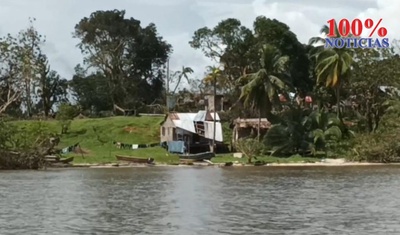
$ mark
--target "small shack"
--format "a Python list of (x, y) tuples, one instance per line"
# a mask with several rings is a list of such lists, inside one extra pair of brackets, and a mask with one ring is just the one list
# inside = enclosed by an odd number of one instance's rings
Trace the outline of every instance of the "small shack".
[[(160, 142), (184, 141), (186, 150), (190, 153), (196, 153), (210, 151), (210, 144), (213, 139), (214, 129), (214, 114), (215, 113), (203, 110), (196, 113), (182, 113), (172, 112), (166, 115), (165, 120), (161, 123), (160, 132)], [(218, 114), (216, 114), (216, 124), (215, 141), (218, 149), (218, 145), (223, 145), (223, 139), (222, 126)]]
[(232, 139), (232, 144), (236, 143), (239, 139), (248, 137), (252, 135), (257, 135), (258, 131), (258, 126), (260, 122), (260, 135), (263, 136), (267, 133), (268, 129), (271, 127), (271, 123), (265, 118), (263, 118), (260, 120), (257, 118), (251, 118), (245, 119), (237, 118), (232, 122), (230, 126), (233, 130)]

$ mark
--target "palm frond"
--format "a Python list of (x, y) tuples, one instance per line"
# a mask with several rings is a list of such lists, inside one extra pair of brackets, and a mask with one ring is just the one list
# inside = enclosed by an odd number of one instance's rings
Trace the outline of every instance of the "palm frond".
[(312, 45), (321, 43), (325, 44), (325, 39), (321, 37), (312, 37), (309, 41), (309, 43), (307, 44)]
[(329, 34), (329, 27), (327, 25), (323, 25), (321, 29), (320, 28), (320, 33), (323, 34)]

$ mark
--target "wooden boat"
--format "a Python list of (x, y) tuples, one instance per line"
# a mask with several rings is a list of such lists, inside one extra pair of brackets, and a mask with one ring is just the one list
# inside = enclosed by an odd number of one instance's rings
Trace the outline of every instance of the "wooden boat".
[(58, 157), (60, 156), (47, 155), (49, 156), (45, 156), (45, 161), (49, 163), (66, 163), (64, 164), (72, 162), (74, 159), (74, 157), (62, 158)]
[(69, 158), (65, 158), (61, 159), (61, 157), (58, 162), (65, 163), (69, 163), (73, 161), (74, 159), (74, 157), (67, 157)]
[(117, 155), (116, 156), (116, 157), (118, 161), (122, 161), (135, 163), (139, 163), (146, 164), (144, 163), (150, 164), (154, 162), (154, 159), (152, 158), (146, 158), (148, 159), (142, 158), (138, 158), (129, 156)]
[(215, 153), (211, 152), (202, 152), (204, 153), (190, 154), (185, 154), (179, 155), (179, 158), (182, 159), (191, 159), (196, 161), (211, 160), (211, 158), (215, 157)]

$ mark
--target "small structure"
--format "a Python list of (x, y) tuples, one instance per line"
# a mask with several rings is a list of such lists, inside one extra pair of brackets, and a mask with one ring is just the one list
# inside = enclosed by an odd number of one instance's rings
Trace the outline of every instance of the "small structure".
[(230, 127), (233, 129), (232, 140), (232, 144), (233, 144), (240, 139), (243, 138), (250, 136), (253, 134), (257, 135), (259, 122), (260, 124), (260, 135), (262, 136), (266, 134), (268, 130), (271, 126), (271, 124), (266, 118), (262, 118), (260, 121), (258, 118), (254, 118), (244, 119), (236, 118), (233, 122)]
[(212, 111), (216, 110), (215, 111), (217, 112), (225, 110), (224, 109), (224, 96), (222, 95), (216, 95), (214, 100), (214, 95), (206, 95), (205, 98), (205, 110)]
[[(160, 131), (160, 142), (184, 141), (186, 150), (190, 153), (196, 153), (209, 151), (210, 145), (213, 139), (214, 129), (214, 114), (215, 113), (203, 110), (196, 113), (179, 113), (175, 112), (169, 113), (161, 124)], [(215, 140), (218, 150), (218, 145), (222, 145), (223, 140), (222, 127), (218, 113), (216, 116), (216, 127)]]

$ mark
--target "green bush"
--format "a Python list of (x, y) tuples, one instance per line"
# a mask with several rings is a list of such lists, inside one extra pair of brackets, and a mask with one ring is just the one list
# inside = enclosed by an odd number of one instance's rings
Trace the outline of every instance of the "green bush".
[(249, 138), (242, 138), (244, 139), (239, 139), (235, 144), (235, 148), (240, 152), (245, 155), (248, 159), (249, 164), (250, 163), (252, 162), (252, 158), (260, 155), (264, 147), (262, 143), (260, 143), (257, 139)]
[(379, 163), (400, 162), (400, 136), (395, 133), (374, 133), (372, 134), (366, 134), (357, 136), (355, 140), (355, 145), (353, 149), (354, 155), (348, 157), (349, 160), (356, 161), (377, 162)]
[(74, 106), (70, 104), (64, 103), (59, 106), (56, 118), (58, 120), (61, 127), (61, 134), (65, 134), (67, 133), (69, 129), (71, 124), (71, 120), (79, 114), (79, 110), (77, 106)]

